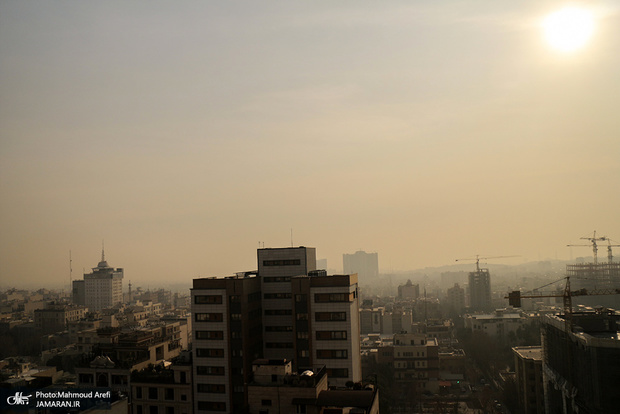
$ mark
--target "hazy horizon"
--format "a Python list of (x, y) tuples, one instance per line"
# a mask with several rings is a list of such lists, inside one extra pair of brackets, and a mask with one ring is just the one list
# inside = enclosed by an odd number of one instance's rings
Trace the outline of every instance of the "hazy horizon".
[[(620, 6), (611, 0), (582, 3), (596, 15), (595, 32), (585, 48), (562, 54), (545, 43), (540, 25), (545, 16), (569, 3), (563, 1), (492, 1), (416, 1), (322, 3), (304, 2), (16, 1), (0, 2), (0, 282), (59, 283), (69, 279), (69, 250), (72, 256), (74, 280), (99, 262), (103, 239), (109, 266), (125, 268), (125, 278), (141, 286), (256, 269), (257, 246), (286, 247), (292, 244), (315, 247), (331, 268), (342, 269), (342, 254), (361, 250), (378, 253), (381, 273), (453, 264), (455, 259), (474, 256), (520, 256), (505, 261), (510, 264), (591, 255), (591, 247), (566, 247), (594, 234), (620, 241), (620, 119), (617, 108), (620, 89)], [(606, 258), (605, 243), (600, 243), (599, 257)]]

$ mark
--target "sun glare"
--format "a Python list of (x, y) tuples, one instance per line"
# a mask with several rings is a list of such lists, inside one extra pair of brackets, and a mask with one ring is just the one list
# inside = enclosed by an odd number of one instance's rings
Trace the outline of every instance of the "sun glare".
[(553, 49), (563, 52), (573, 52), (585, 46), (591, 37), (594, 31), (594, 19), (592, 13), (584, 8), (574, 7), (566, 7), (547, 16), (543, 23), (544, 34), (547, 41)]

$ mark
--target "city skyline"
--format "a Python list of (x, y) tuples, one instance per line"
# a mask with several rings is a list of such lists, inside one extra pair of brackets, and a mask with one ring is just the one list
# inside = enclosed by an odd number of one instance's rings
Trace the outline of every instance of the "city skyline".
[(620, 142), (616, 100), (620, 93), (620, 10), (611, 0), (583, 3), (595, 16), (594, 33), (584, 48), (566, 54), (547, 46), (541, 25), (546, 16), (568, 4), (560, 1), (493, 2), (391, 2), (387, 5), (364, 2), (337, 5), (239, 2), (234, 4), (139, 2), (2, 2), (0, 8), (0, 278), (3, 284), (69, 283), (69, 250), (72, 254), (74, 281), (98, 263), (103, 238), (110, 266), (126, 268), (126, 280), (140, 284), (226, 275), (255, 268), (257, 247), (313, 246), (330, 267), (340, 268), (343, 253), (378, 252), (381, 272), (447, 265), (462, 257), (520, 255), (509, 263), (592, 255), (588, 248), (567, 248), (593, 233), (620, 241)]

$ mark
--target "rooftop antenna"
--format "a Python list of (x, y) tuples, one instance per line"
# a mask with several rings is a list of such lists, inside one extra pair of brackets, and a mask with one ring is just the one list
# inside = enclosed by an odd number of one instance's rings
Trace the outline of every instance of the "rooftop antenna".
[(290, 231), (291, 237), (291, 247), (295, 246), (293, 244), (293, 231), (292, 227)]
[(105, 260), (104, 245), (104, 241), (102, 238), (102, 257), (101, 261), (104, 262)]

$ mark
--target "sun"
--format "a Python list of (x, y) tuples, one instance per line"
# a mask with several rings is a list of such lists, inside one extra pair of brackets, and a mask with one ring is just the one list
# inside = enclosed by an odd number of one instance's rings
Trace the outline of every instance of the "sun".
[(581, 48), (587, 44), (591, 37), (594, 31), (594, 18), (591, 12), (583, 8), (570, 6), (572, 7), (566, 7), (547, 16), (543, 22), (544, 35), (546, 40), (553, 49), (562, 52), (572, 52)]

